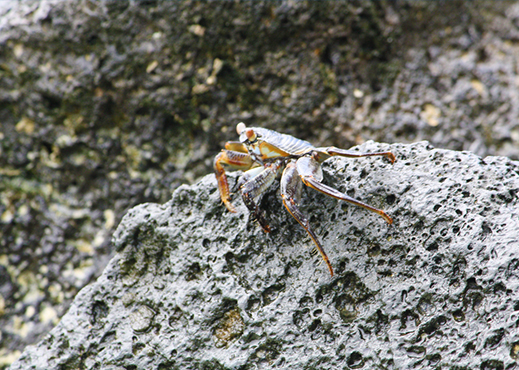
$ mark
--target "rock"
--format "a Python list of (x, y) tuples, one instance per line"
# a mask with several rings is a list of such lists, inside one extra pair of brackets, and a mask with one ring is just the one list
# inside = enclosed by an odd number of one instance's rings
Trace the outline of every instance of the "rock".
[[(219, 369), (280, 368), (292, 369), (397, 368), (511, 369), (519, 366), (519, 335), (517, 331), (519, 304), (519, 199), (519, 163), (502, 157), (480, 157), (472, 153), (435, 149), (426, 142), (411, 144), (378, 144), (370, 141), (357, 148), (362, 151), (391, 150), (398, 157), (394, 165), (382, 158), (330, 159), (324, 164), (325, 182), (386, 212), (394, 218), (394, 225), (387, 225), (382, 218), (363, 209), (348, 205), (308, 189), (303, 192), (303, 208), (323, 243), (336, 273), (332, 279), (305, 232), (283, 208), (276, 187), (269, 190), (262, 202), (273, 231), (268, 236), (250, 221), (245, 207), (235, 195), (238, 213), (228, 213), (219, 200), (214, 175), (208, 175), (192, 186), (183, 185), (174, 192), (171, 200), (164, 204), (147, 203), (135, 207), (125, 215), (112, 240), (117, 252), (97, 281), (82, 289), (59, 324), (37, 346), (29, 346), (10, 370), (88, 368), (117, 369)], [(238, 174), (230, 174), (231, 183)]]
[(124, 213), (135, 205), (148, 202), (165, 203), (180, 184), (192, 182), (210, 172), (212, 160), (225, 141), (235, 139), (234, 125), (240, 121), (296, 135), (317, 145), (334, 145), (345, 149), (368, 139), (385, 142), (414, 142), (426, 139), (439, 148), (471, 151), (481, 156), (498, 155), (519, 159), (519, 89), (517, 73), (519, 3), (515, 1), (389, 2), (301, 1), (267, 2), (117, 1), (2, 0), (0, 10), (0, 370), (4, 370), (30, 344), (38, 342), (62, 317), (79, 290), (99, 276), (114, 253), (109, 240)]

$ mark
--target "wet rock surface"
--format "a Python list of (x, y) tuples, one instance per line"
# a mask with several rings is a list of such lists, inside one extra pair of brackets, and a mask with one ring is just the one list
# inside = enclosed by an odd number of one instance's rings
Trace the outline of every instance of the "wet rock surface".
[(82, 289), (59, 324), (36, 346), (29, 347), (11, 369), (75, 369), (79, 368), (150, 369), (268, 369), (407, 368), (518, 369), (519, 272), (519, 199), (519, 163), (500, 157), (480, 157), (472, 153), (435, 149), (426, 143), (385, 145), (368, 141), (357, 149), (364, 151), (392, 150), (398, 159), (393, 166), (381, 158), (331, 159), (324, 166), (325, 182), (359, 199), (387, 211), (395, 221), (389, 226), (379, 216), (308, 189), (303, 193), (304, 207), (329, 256), (337, 276), (331, 278), (319, 255), (313, 255), (311, 240), (283, 208), (275, 185), (265, 196), (262, 203), (273, 231), (267, 236), (249, 217), (244, 205), (236, 198), (237, 214), (228, 213), (219, 200), (215, 178), (209, 174), (194, 185), (179, 187), (164, 205), (149, 203), (140, 205), (127, 212), (113, 238), (117, 253), (98, 280)]
[[(26, 345), (36, 342), (58, 322), (79, 290), (97, 278), (114, 253), (110, 239), (117, 224), (129, 208), (144, 202), (166, 203), (174, 189), (211, 172), (211, 161), (226, 140), (236, 140), (234, 126), (240, 121), (289, 133), (318, 145), (333, 145), (346, 148), (369, 139), (384, 142), (412, 142), (426, 139), (438, 147), (472, 151), (480, 155), (502, 155), (517, 159), (519, 146), (517, 65), (519, 24), (519, 5), (515, 2), (458, 1), (442, 2), (276, 2), (68, 1), (55, 0), (12, 2), (0, 0), (0, 369), (4, 369), (20, 355)], [(235, 337), (241, 322), (231, 313), (227, 323), (219, 327), (219, 338)]]

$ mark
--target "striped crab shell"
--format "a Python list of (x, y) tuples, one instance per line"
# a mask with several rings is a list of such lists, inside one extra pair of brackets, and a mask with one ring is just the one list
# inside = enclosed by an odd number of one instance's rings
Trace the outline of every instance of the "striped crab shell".
[(247, 148), (250, 154), (258, 161), (262, 162), (269, 159), (293, 156), (297, 157), (305, 154), (316, 148), (311, 144), (304, 140), (298, 139), (290, 135), (279, 133), (275, 131), (263, 128), (253, 127), (247, 128), (244, 124), (240, 123), (237, 127), (238, 134), (240, 135), (240, 140)]

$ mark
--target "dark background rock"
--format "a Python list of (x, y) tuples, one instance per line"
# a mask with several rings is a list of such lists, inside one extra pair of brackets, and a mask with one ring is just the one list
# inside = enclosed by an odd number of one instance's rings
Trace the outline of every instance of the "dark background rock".
[[(305, 209), (328, 254), (337, 274), (332, 279), (320, 257), (311, 253), (313, 244), (302, 228), (284, 211), (276, 186), (268, 193), (263, 203), (273, 231), (267, 236), (255, 223), (251, 223), (245, 206), (239, 202), (238, 213), (232, 215), (221, 205), (214, 177), (210, 174), (194, 185), (179, 187), (166, 204), (146, 203), (133, 208), (125, 216), (114, 237), (115, 255), (99, 279), (82, 290), (56, 328), (36, 346), (29, 347), (11, 369), (273, 369), (356, 369), (425, 369), (517, 369), (519, 352), (518, 312), (519, 308), (519, 234), (519, 164), (503, 157), (479, 157), (471, 153), (434, 149), (423, 142), (409, 145), (398, 144), (389, 146), (398, 159), (393, 166), (381, 158), (329, 160), (325, 166), (325, 182), (386, 211), (395, 219), (390, 226), (379, 216), (308, 189), (304, 191)], [(359, 147), (363, 151), (388, 150), (388, 146), (369, 142)]]
[(234, 125), (240, 121), (289, 133), (319, 145), (328, 144), (346, 148), (369, 139), (388, 142), (411, 142), (427, 139), (437, 147), (519, 158), (518, 88), (516, 63), (519, 20), (519, 6), (514, 2), (244, 2), (232, 2), (86, 1), (0, 2), (0, 369), (11, 362), (27, 344), (34, 343), (61, 319), (76, 293), (99, 275), (114, 252), (109, 239), (126, 210), (141, 202), (168, 202), (174, 189), (211, 171), (212, 158), (226, 140), (235, 138)]

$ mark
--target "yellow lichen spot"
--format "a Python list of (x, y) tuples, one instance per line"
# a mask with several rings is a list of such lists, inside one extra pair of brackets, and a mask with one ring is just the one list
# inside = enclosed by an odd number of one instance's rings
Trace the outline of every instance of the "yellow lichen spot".
[(12, 176), (16, 176), (20, 175), (21, 171), (19, 170), (14, 169), (10, 168), (0, 168), (0, 175)]
[(77, 268), (73, 268), (72, 264), (67, 264), (62, 272), (62, 276), (66, 278), (71, 278), (77, 281), (81, 282), (85, 281), (88, 276), (87, 272), (93, 264), (92, 258), (85, 258)]
[(17, 350), (11, 352), (7, 352), (3, 349), (1, 350), (0, 351), (0, 367), (8, 366), (10, 365), (18, 359), (21, 355), (21, 351)]
[(196, 95), (205, 93), (206, 92), (210, 89), (209, 88), (207, 85), (203, 84), (197, 84), (192, 87), (192, 93)]
[(61, 285), (57, 284), (53, 284), (49, 286), (48, 291), (54, 303), (60, 304), (63, 303), (64, 299), (64, 293), (62, 290)]
[(44, 308), (40, 311), (39, 316), (40, 322), (45, 323), (43, 324), (51, 322), (56, 325), (59, 320), (58, 321), (58, 316), (57, 312), (53, 307), (49, 306), (44, 306)]
[(215, 58), (213, 62), (213, 69), (212, 73), (213, 75), (217, 75), (221, 70), (224, 64), (222, 60), (218, 58)]
[(353, 96), (356, 98), (362, 98), (364, 96), (364, 92), (358, 89), (354, 89), (353, 92)]
[(49, 62), (47, 62), (47, 63), (39, 65), (39, 70), (45, 74), (51, 72), (52, 68), (52, 64)]
[(29, 212), (29, 208), (27, 204), (24, 204), (20, 206), (18, 210), (18, 214), (23, 217), (24, 216), (26, 216)]
[(132, 145), (126, 145), (124, 148), (126, 154), (126, 158), (127, 158), (131, 166), (136, 166), (140, 163), (141, 159), (141, 155), (140, 151), (136, 146)]
[(196, 35), (201, 37), (204, 36), (206, 29), (206, 28), (200, 25), (196, 24), (189, 26), (188, 30), (192, 33)]
[(23, 318), (18, 316), (15, 316), (13, 320), (13, 328), (15, 332), (23, 338), (27, 337), (27, 336), (34, 326), (34, 322), (25, 322)]
[(91, 243), (88, 241), (84, 239), (80, 239), (75, 242), (75, 246), (77, 250), (81, 253), (85, 253), (91, 255), (95, 254), (94, 253), (94, 249)]
[(207, 78), (206, 83), (209, 85), (213, 85), (215, 84), (217, 79), (216, 76), (212, 75)]
[(209, 85), (213, 85), (216, 83), (217, 79), (216, 77), (218, 73), (219, 73), (223, 66), (223, 62), (221, 59), (217, 58), (215, 58), (213, 62), (213, 66), (211, 74), (207, 79), (206, 82)]
[(510, 352), (510, 356), (514, 359), (519, 359), (519, 342), (516, 342), (512, 344), (512, 347)]
[(5, 266), (7, 266), (9, 262), (8, 260), (8, 256), (5, 254), (1, 255), (0, 256), (0, 265)]
[(8, 209), (6, 209), (2, 214), (0, 217), (0, 220), (5, 223), (7, 223), (11, 222), (14, 217), (14, 215), (12, 211)]
[(481, 81), (474, 79), (472, 80), (471, 81), (471, 85), (474, 90), (476, 90), (481, 97), (485, 97), (488, 95), (486, 87), (485, 87)]
[(24, 291), (23, 302), (27, 304), (32, 304), (36, 302), (44, 297), (44, 293), (40, 290), (38, 285), (41, 281), (41, 279), (38, 279), (32, 272), (26, 271), (20, 273), (17, 271), (11, 271), (11, 276), (17, 276), (17, 281), (20, 286), (22, 291)]
[(244, 322), (242, 318), (238, 309), (234, 309), (227, 312), (224, 316), (215, 330), (214, 334), (215, 346), (218, 347), (224, 347), (234, 338), (239, 336), (243, 333), (245, 326)]
[(15, 128), (18, 132), (22, 132), (27, 134), (31, 134), (34, 132), (35, 126), (34, 121), (27, 117), (22, 117), (22, 119), (16, 124)]
[(423, 120), (427, 122), (430, 126), (434, 127), (438, 125), (439, 123), (439, 118), (441, 114), (441, 113), (440, 109), (435, 106), (431, 104), (425, 104), (424, 108), (420, 115)]
[(24, 47), (23, 44), (15, 44), (13, 48), (13, 52), (16, 58), (20, 58), (22, 55), (24, 51)]
[(115, 215), (114, 211), (110, 209), (106, 209), (103, 213), (104, 214), (105, 222), (105, 229), (109, 230), (110, 228), (111, 230), (115, 223)]
[(71, 161), (77, 166), (79, 167), (83, 165), (86, 161), (87, 160), (86, 156), (80, 153), (75, 153), (70, 156)]
[(70, 215), (73, 219), (82, 219), (87, 217), (90, 213), (88, 209), (73, 209)]
[(32, 305), (30, 305), (26, 308), (25, 313), (25, 317), (30, 318), (35, 314), (36, 310), (34, 306)]
[(53, 186), (50, 184), (46, 184), (42, 186), (41, 189), (44, 196), (48, 197), (52, 194), (53, 190)]
[(104, 242), (106, 238), (105, 237), (104, 232), (103, 230), (99, 230), (96, 234), (92, 242), (92, 245), (94, 249), (99, 248)]
[(155, 60), (148, 64), (148, 65), (146, 69), (146, 72), (149, 73), (153, 72), (158, 66), (159, 64), (160, 63), (156, 60)]
[(86, 127), (86, 124), (83, 116), (79, 114), (69, 114), (63, 121), (64, 126), (68, 129), (69, 133), (72, 138), (75, 138), (76, 133)]

